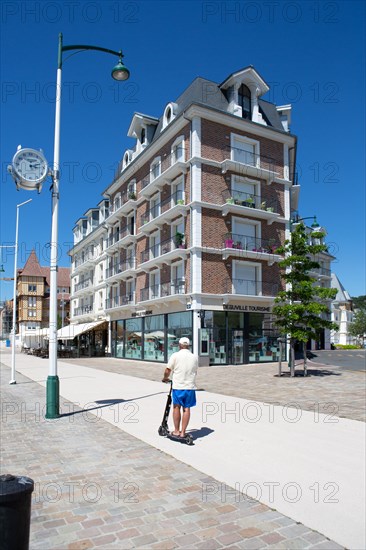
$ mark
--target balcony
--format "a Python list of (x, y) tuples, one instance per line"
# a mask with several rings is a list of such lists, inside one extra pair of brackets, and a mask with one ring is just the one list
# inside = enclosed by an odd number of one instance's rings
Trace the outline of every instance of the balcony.
[(225, 217), (228, 213), (245, 215), (247, 217), (252, 217), (267, 220), (267, 224), (272, 224), (282, 213), (282, 207), (277, 199), (263, 200), (260, 196), (244, 192), (233, 190), (227, 190), (222, 194), (224, 202), (222, 209), (222, 212)]
[(254, 177), (266, 180), (269, 184), (277, 178), (282, 179), (283, 165), (282, 167), (277, 159), (263, 155), (259, 155), (253, 152), (246, 151), (242, 149), (228, 146), (224, 152), (226, 158), (221, 163), (221, 169), (223, 174), (229, 171), (245, 176)]
[(184, 191), (177, 191), (163, 201), (157, 204), (152, 208), (148, 209), (146, 213), (141, 216), (141, 226), (140, 230), (144, 233), (148, 233), (155, 229), (160, 227), (164, 224), (181, 215), (186, 215), (186, 209), (184, 195)]
[(85, 269), (89, 269), (98, 258), (98, 256), (91, 252), (89, 252), (80, 258), (77, 258), (74, 262), (73, 268), (72, 271), (73, 275), (76, 271), (82, 271)]
[(331, 270), (323, 267), (318, 267), (320, 268), (315, 268), (310, 271), (310, 274), (317, 277), (326, 278), (331, 278)]
[(137, 201), (137, 197), (135, 192), (126, 192), (121, 195), (119, 199), (114, 202), (110, 207), (109, 211), (109, 215), (106, 221), (109, 224), (111, 224), (122, 217), (122, 216), (127, 214), (135, 208)]
[(142, 180), (142, 188), (140, 193), (143, 197), (148, 198), (152, 196), (157, 191), (162, 189), (165, 184), (170, 182), (180, 175), (186, 172), (187, 168), (187, 164), (184, 160), (184, 154), (177, 155), (174, 151), (173, 153), (164, 158), (162, 162), (164, 165), (169, 164), (161, 173), (160, 170), (160, 164), (158, 170), (154, 167)]
[(108, 310), (116, 308), (118, 308), (135, 304), (135, 293), (125, 295), (121, 296), (117, 296), (105, 300), (105, 309)]
[(108, 282), (112, 282), (114, 280), (122, 279), (129, 276), (135, 272), (136, 266), (136, 261), (135, 257), (130, 257), (124, 261), (115, 263), (106, 269), (106, 279), (108, 279)]
[(275, 283), (262, 281), (239, 279), (226, 279), (224, 283), (224, 294), (230, 294), (250, 296), (268, 296), (273, 297), (277, 295), (279, 289), (279, 285)]
[(155, 300), (161, 298), (165, 298), (173, 297), (180, 294), (185, 294), (185, 282), (184, 278), (180, 278), (169, 282), (151, 286), (141, 289), (140, 294), (140, 301), (142, 302), (150, 300)]
[(181, 245), (176, 237), (171, 238), (156, 244), (148, 248), (141, 253), (141, 257), (140, 266), (145, 270), (155, 266), (159, 266), (163, 264), (169, 264), (173, 260), (179, 258), (185, 258), (187, 254), (186, 246), (183, 241)]
[(86, 306), (78, 307), (74, 309), (74, 317), (78, 316), (89, 315), (93, 313), (93, 307), (92, 305), (88, 305)]
[(92, 279), (87, 279), (85, 280), (80, 282), (75, 285), (74, 290), (74, 295), (84, 290), (84, 291), (90, 289), (88, 288), (93, 286), (93, 283)]
[(107, 239), (106, 244), (106, 249), (108, 252), (112, 252), (122, 246), (136, 241), (136, 236), (130, 231), (130, 227), (126, 225), (121, 230), (114, 233)]
[(238, 234), (228, 233), (224, 236), (224, 240), (222, 248), (223, 252), (223, 260), (231, 256), (236, 256), (240, 258), (267, 260), (271, 264), (282, 259), (282, 256), (276, 255), (276, 250), (281, 244), (273, 239), (264, 239)]

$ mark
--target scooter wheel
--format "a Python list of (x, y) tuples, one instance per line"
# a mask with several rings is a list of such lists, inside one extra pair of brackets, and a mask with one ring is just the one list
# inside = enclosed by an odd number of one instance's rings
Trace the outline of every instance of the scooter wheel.
[(193, 439), (191, 435), (189, 434), (187, 434), (185, 438), (185, 441), (187, 445), (193, 445)]
[(160, 436), (166, 436), (168, 432), (168, 431), (165, 427), (161, 425), (158, 430), (159, 437)]

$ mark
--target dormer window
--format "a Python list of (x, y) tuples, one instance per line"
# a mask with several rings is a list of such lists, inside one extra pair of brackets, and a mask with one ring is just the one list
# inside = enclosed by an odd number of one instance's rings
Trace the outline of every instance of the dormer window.
[(242, 84), (239, 89), (238, 92), (238, 101), (239, 105), (242, 109), (242, 116), (243, 118), (251, 120), (252, 116), (251, 109), (251, 93), (249, 87), (244, 84)]
[(140, 139), (141, 145), (144, 145), (145, 144), (146, 136), (146, 132), (145, 128), (142, 128), (141, 130), (141, 134)]
[(132, 151), (127, 149), (123, 157), (123, 169), (127, 167), (127, 165), (131, 162), (132, 158)]
[(168, 125), (170, 124), (172, 120), (174, 120), (176, 112), (177, 106), (175, 103), (169, 103), (166, 107), (164, 112), (163, 119), (163, 129)]

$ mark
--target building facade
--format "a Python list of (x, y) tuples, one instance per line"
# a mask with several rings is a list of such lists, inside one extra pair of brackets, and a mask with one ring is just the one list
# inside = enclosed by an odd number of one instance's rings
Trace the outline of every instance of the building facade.
[[(49, 327), (50, 267), (41, 267), (34, 249), (29, 256), (23, 268), (19, 269), (17, 276), (17, 326), (19, 334), (20, 344), (30, 347), (37, 346), (43, 342), (43, 336), (42, 329)], [(58, 271), (58, 290), (57, 294), (58, 306), (58, 317), (60, 325), (69, 323), (70, 307), (70, 268), (60, 267)]]
[(349, 326), (354, 320), (353, 302), (347, 290), (345, 289), (335, 273), (332, 273), (332, 287), (338, 290), (337, 294), (331, 305), (332, 319), (339, 327), (339, 331), (331, 331), (331, 343), (334, 345), (340, 344), (341, 345), (352, 345), (357, 343), (357, 338), (349, 334)]
[(291, 105), (277, 106), (262, 99), (270, 88), (252, 66), (230, 75), (221, 85), (201, 78), (196, 78), (177, 100), (168, 102), (161, 117), (157, 118), (138, 113), (133, 116), (128, 132), (135, 144), (124, 154), (113, 182), (104, 191), (102, 201), (77, 221), (74, 230), (74, 246), (70, 253), (72, 261), (72, 278), (71, 315), (73, 323), (94, 322), (105, 318), (109, 321), (108, 350), (112, 356), (163, 362), (178, 348), (178, 338), (186, 335), (193, 341), (193, 352), (199, 354), (199, 365), (256, 363), (279, 360), (278, 340), (271, 321), (271, 309), (276, 295), (282, 284), (278, 264), (281, 259), (275, 249), (290, 236), (291, 211), (297, 209), (299, 187), (295, 180), (297, 137), (290, 133)]

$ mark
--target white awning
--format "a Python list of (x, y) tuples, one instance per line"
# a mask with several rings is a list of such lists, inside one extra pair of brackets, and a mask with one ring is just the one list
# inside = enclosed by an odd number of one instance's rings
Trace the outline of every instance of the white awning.
[(57, 331), (57, 340), (71, 340), (81, 334), (89, 331), (102, 324), (106, 322), (105, 320), (100, 320), (102, 321), (97, 321), (85, 323), (75, 324), (65, 326)]

